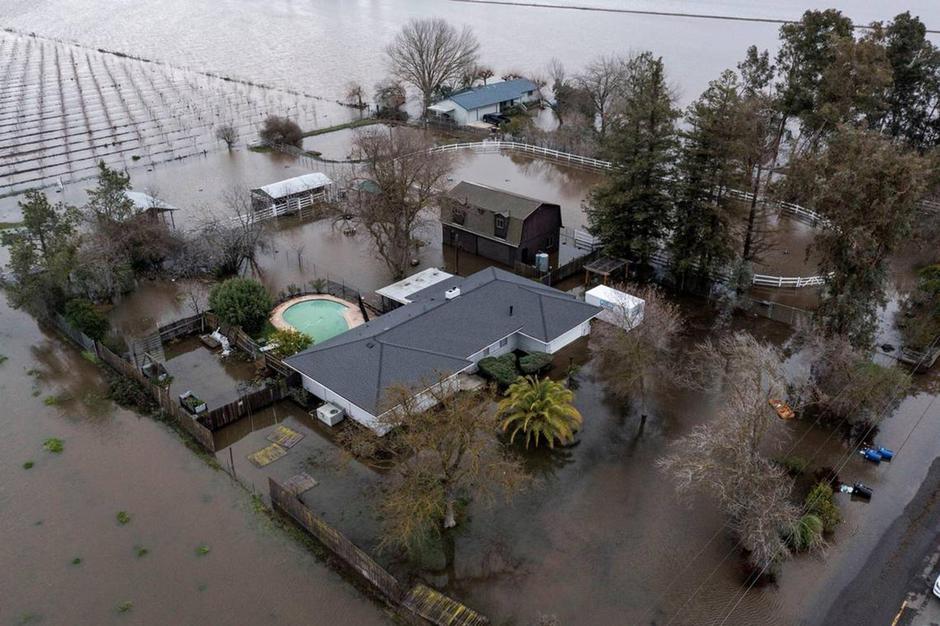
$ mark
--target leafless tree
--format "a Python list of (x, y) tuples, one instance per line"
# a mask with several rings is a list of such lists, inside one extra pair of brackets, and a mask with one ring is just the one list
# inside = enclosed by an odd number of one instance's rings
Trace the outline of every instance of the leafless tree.
[(345, 97), (348, 102), (353, 103), (357, 108), (361, 109), (365, 108), (363, 100), (365, 94), (365, 90), (361, 84), (355, 81), (351, 81), (347, 83), (345, 90)]
[(226, 123), (216, 128), (215, 135), (217, 139), (225, 142), (230, 151), (238, 139), (238, 132), (232, 124)]
[(234, 187), (223, 194), (223, 203), (226, 209), (220, 214), (210, 215), (202, 224), (190, 241), (188, 266), (221, 275), (236, 275), (245, 267), (260, 272), (257, 260), (257, 254), (267, 248), (268, 236), (263, 223), (255, 219), (248, 190), (240, 187)]
[(476, 74), (479, 79), (483, 81), (484, 85), (486, 85), (488, 80), (494, 76), (495, 74), (494, 70), (491, 67), (484, 65), (476, 67)]
[[(675, 480), (677, 491), (682, 495), (704, 486), (729, 518), (730, 525), (747, 552), (750, 564), (757, 569), (769, 568), (774, 562), (788, 554), (787, 536), (799, 519), (799, 509), (791, 501), (792, 481), (782, 469), (765, 456), (767, 434), (779, 422), (768, 401), (783, 397), (786, 381), (781, 353), (775, 348), (761, 343), (747, 333), (735, 333), (702, 343), (689, 358), (687, 382), (692, 388), (716, 393), (720, 406), (717, 417), (711, 422), (698, 427), (675, 444), (675, 451), (657, 463)], [(776, 441), (785, 440), (781, 432)]]
[(638, 319), (635, 312), (623, 307), (612, 310), (616, 323), (597, 322), (592, 330), (590, 348), (598, 364), (598, 369), (606, 381), (609, 392), (620, 399), (625, 400), (637, 394), (643, 397), (648, 380), (667, 382), (674, 377), (676, 342), (683, 328), (683, 319), (678, 306), (667, 300), (660, 290), (651, 286), (641, 287), (619, 285), (619, 289), (637, 296), (645, 301), (642, 318)]
[[(427, 391), (416, 395), (414, 389), (397, 385), (387, 390), (384, 405), (388, 410), (379, 417), (379, 428), (389, 432), (382, 438), (363, 428), (348, 428), (343, 435), (343, 443), (348, 450), (367, 461), (380, 462), (393, 468), (394, 481), (387, 489), (381, 506), (384, 527), (381, 546), (412, 551), (436, 544), (447, 530), (456, 526), (460, 517), (458, 500), (468, 500), (474, 504), (491, 505), (500, 494), (508, 497), (520, 490), (528, 480), (519, 461), (511, 455), (497, 436), (499, 422), (492, 390), (453, 393), (452, 385), (442, 377), (427, 386)], [(435, 407), (426, 409), (428, 401)]]
[(452, 169), (452, 161), (448, 155), (430, 153), (431, 140), (420, 131), (402, 128), (393, 133), (385, 131), (362, 131), (354, 142), (354, 155), (363, 162), (365, 169), (364, 176), (375, 186), (375, 191), (349, 194), (346, 201), (336, 208), (342, 217), (369, 234), (379, 258), (385, 263), (396, 279), (403, 276), (416, 251), (423, 243), (419, 235), (432, 203), (441, 191), (443, 183)]
[(547, 73), (552, 82), (553, 89), (566, 84), (568, 79), (566, 70), (561, 60), (556, 57), (552, 57), (547, 66)]
[(616, 98), (623, 88), (626, 61), (622, 57), (604, 55), (596, 58), (587, 65), (583, 72), (576, 76), (575, 81), (577, 85), (589, 95), (596, 117), (599, 123), (599, 132), (601, 136), (605, 136)]
[(303, 139), (303, 132), (297, 123), (288, 118), (274, 115), (270, 115), (263, 122), (262, 128), (259, 132), (260, 139), (269, 145), (289, 145), (297, 147), (301, 147)]
[(407, 115), (399, 109), (406, 103), (406, 94), (405, 89), (401, 83), (392, 79), (386, 79), (377, 83), (374, 88), (374, 95), (377, 112), (377, 116), (385, 118), (396, 118), (402, 116), (407, 117)]
[(386, 48), (393, 73), (403, 81), (414, 86), (422, 95), (424, 114), (430, 105), (435, 92), (448, 83), (456, 83), (465, 72), (476, 64), (479, 47), (478, 41), (469, 26), (459, 30), (440, 18), (410, 20)]

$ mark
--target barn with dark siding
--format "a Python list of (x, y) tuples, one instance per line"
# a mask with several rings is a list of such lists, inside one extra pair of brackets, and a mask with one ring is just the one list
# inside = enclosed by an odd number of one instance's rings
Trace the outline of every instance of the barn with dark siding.
[(490, 259), (511, 267), (516, 263), (533, 264), (537, 253), (551, 251), (557, 247), (559, 240), (559, 232), (562, 226), (560, 205), (555, 204), (479, 184), (463, 181), (448, 192), (441, 202), (441, 217), (443, 242), (470, 253)]

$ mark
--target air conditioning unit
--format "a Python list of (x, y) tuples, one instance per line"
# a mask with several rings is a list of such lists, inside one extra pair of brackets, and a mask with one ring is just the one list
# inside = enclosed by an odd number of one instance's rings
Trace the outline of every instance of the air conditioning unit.
[(329, 426), (334, 426), (344, 419), (344, 410), (330, 403), (325, 403), (316, 409), (316, 416), (321, 422)]

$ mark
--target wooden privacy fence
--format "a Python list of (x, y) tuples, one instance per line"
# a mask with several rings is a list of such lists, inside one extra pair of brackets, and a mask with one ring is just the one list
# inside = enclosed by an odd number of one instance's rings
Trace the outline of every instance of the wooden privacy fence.
[(295, 494), (284, 487), (273, 478), (269, 477), (269, 489), (272, 506), (290, 517), (339, 557), (383, 596), (397, 604), (403, 598), (403, 591), (398, 580), (346, 537), (310, 510)]
[(168, 389), (154, 383), (140, 372), (133, 364), (119, 357), (101, 343), (96, 344), (98, 358), (120, 374), (137, 382), (151, 393), (165, 415), (173, 419), (182, 429), (188, 433), (209, 452), (215, 452), (215, 442), (211, 431), (197, 421), (181, 407), (176, 399), (172, 398)]
[(448, 597), (419, 583), (407, 591), (396, 578), (338, 530), (310, 510), (297, 496), (274, 479), (268, 477), (269, 493), (273, 508), (287, 515), (318, 540), (345, 563), (391, 604), (436, 626), (487, 626), (490, 622), (486, 617)]
[(198, 417), (198, 422), (213, 432), (244, 417), (248, 416), (281, 400), (288, 397), (288, 386), (284, 380), (280, 382), (241, 396), (236, 400), (223, 406), (213, 409)]

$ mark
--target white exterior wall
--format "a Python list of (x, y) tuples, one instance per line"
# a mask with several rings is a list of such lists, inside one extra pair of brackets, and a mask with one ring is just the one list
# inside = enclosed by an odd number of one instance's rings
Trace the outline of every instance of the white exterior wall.
[(583, 336), (590, 335), (590, 319), (553, 340), (548, 345), (547, 353), (553, 354)]
[(304, 389), (310, 393), (321, 399), (345, 410), (347, 416), (361, 424), (371, 429), (375, 430), (378, 424), (376, 416), (352, 403), (340, 395), (335, 393), (316, 381), (305, 375), (301, 374)]
[(490, 356), (495, 357), (501, 356), (517, 349), (518, 341), (521, 337), (518, 333), (514, 333), (506, 337), (507, 343), (505, 346), (500, 346), (498, 341), (488, 346), (489, 352), (487, 355), (485, 349), (471, 355), (468, 359), (473, 362), (474, 366), (469, 371), (473, 372), (476, 371), (476, 364), (482, 359)]
[(517, 345), (519, 350), (526, 352), (549, 352), (549, 344), (544, 342), (522, 334), (517, 334)]
[(499, 105), (495, 104), (475, 109), (469, 111), (454, 103), (455, 107), (453, 114), (455, 120), (457, 124), (462, 126), (475, 121), (481, 121), (484, 114), (499, 113)]

